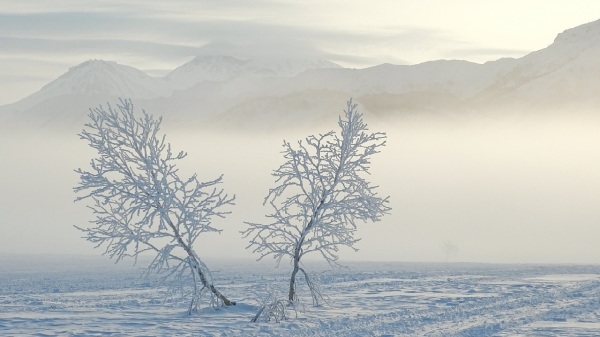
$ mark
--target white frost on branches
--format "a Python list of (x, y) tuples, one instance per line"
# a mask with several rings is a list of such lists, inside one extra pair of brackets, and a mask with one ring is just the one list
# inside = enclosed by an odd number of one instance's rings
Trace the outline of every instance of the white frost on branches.
[(259, 260), (267, 256), (272, 256), (279, 264), (284, 257), (289, 257), (293, 266), (288, 297), (290, 301), (297, 300), (295, 290), (296, 283), (295, 278), (298, 271), (302, 272), (310, 289), (314, 304), (317, 305), (321, 297), (320, 290), (302, 267), (300, 261), (303, 256), (312, 253), (320, 254), (332, 267), (337, 266), (339, 247), (346, 246), (356, 250), (353, 246), (359, 239), (355, 238), (358, 221), (376, 221), (389, 212), (388, 197), (382, 198), (377, 196), (376, 187), (365, 180), (364, 176), (368, 174), (371, 156), (379, 152), (379, 148), (385, 145), (386, 134), (381, 132), (369, 133), (360, 113), (356, 109), (357, 105), (350, 100), (347, 105), (344, 118), (340, 117), (338, 122), (341, 132), (339, 136), (333, 131), (315, 136), (309, 136), (304, 141), (299, 141), (295, 149), (287, 140), (283, 144), (284, 164), (274, 171), (273, 175), (276, 179), (276, 186), (270, 190), (263, 203), (272, 207), (268, 223), (246, 223), (249, 227), (241, 233), (251, 241), (247, 248), (252, 247), (254, 252), (260, 254)]
[(201, 183), (195, 174), (185, 180), (179, 177), (175, 162), (186, 157), (186, 152), (173, 153), (171, 147), (159, 133), (162, 118), (155, 119), (144, 111), (136, 118), (131, 100), (121, 100), (116, 109), (109, 105), (107, 111), (101, 106), (89, 111), (90, 121), (79, 135), (84, 140), (97, 152), (97, 158), (91, 161), (89, 171), (80, 168), (74, 171), (80, 175), (80, 181), (74, 189), (79, 195), (76, 200), (92, 199), (92, 203), (89, 207), (95, 215), (91, 228), (77, 228), (85, 233), (85, 238), (99, 247), (105, 246), (104, 253), (119, 261), (125, 257), (134, 257), (137, 263), (138, 255), (149, 252), (155, 256), (146, 273), (155, 272), (163, 276), (162, 280), (179, 288), (182, 295), (190, 301), (189, 311), (197, 310), (202, 293), (209, 292), (212, 307), (235, 304), (227, 299), (213, 286), (210, 271), (195, 252), (193, 248), (202, 233), (221, 231), (212, 225), (213, 218), (221, 218), (230, 212), (222, 210), (224, 206), (233, 205), (234, 199), (217, 187), (223, 177)]
[(292, 309), (297, 317), (297, 309), (295, 305), (290, 306), (288, 301), (280, 298), (278, 295), (276, 290), (269, 284), (265, 284), (265, 294), (258, 297), (260, 303), (259, 310), (251, 320), (251, 322), (274, 322), (278, 323), (288, 319), (288, 314)]

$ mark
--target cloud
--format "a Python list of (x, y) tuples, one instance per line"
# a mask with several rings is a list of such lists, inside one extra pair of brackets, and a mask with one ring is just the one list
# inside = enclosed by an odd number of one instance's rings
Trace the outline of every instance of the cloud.
[[(374, 49), (385, 50), (393, 47), (405, 51), (428, 49), (447, 40), (439, 31), (406, 27), (390, 27), (377, 31), (350, 29), (339, 27), (324, 28), (281, 23), (281, 18), (270, 15), (262, 17), (252, 10), (244, 16), (238, 13), (249, 10), (250, 6), (240, 1), (226, 1), (225, 5), (219, 6), (202, 4), (211, 15), (199, 14), (196, 18), (192, 17), (200, 5), (196, 5), (188, 18), (183, 11), (174, 16), (170, 10), (160, 14), (156, 9), (136, 12), (118, 11), (9, 13), (0, 14), (0, 28), (4, 44), (0, 48), (4, 53), (17, 49), (24, 51), (28, 49), (37, 53), (47, 50), (52, 54), (58, 53), (57, 49), (66, 53), (78, 53), (82, 51), (120, 50), (124, 53), (135, 54), (145, 54), (149, 57), (190, 57), (208, 49), (197, 49), (210, 42), (248, 47), (250, 54), (273, 54), (298, 53), (311, 55), (318, 54), (317, 49), (324, 49), (331, 53), (336, 53), (336, 49), (344, 50), (340, 54), (355, 55), (346, 51), (358, 51), (357, 56), (372, 54)], [(264, 12), (269, 13), (283, 4), (264, 1), (261, 3), (271, 5)], [(219, 13), (213, 13), (217, 8)]]
[(49, 12), (45, 13), (6, 13), (0, 14), (0, 30), (4, 36), (13, 37), (53, 37), (57, 36), (66, 37), (80, 36), (91, 33), (95, 35), (101, 35), (123, 31), (123, 29), (130, 30), (136, 25), (129, 26), (135, 22), (122, 15), (110, 13), (92, 12)]
[(129, 40), (105, 39), (62, 39), (40, 38), (22, 38), (0, 37), (0, 43), (5, 54), (28, 55), (39, 55), (43, 54), (48, 56), (52, 55), (59, 56), (71, 54), (93, 53), (98, 54), (103, 54), (119, 52), (126, 54), (145, 54), (158, 59), (162, 58), (167, 59), (184, 55), (193, 54), (197, 52), (200, 48), (190, 46), (156, 42)]

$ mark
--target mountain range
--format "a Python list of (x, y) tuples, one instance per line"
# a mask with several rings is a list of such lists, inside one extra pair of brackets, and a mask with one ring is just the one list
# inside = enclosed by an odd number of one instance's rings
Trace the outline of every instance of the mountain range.
[(53, 128), (80, 126), (84, 123), (88, 109), (123, 97), (132, 98), (135, 104), (154, 114), (163, 115), (170, 123), (195, 127), (254, 128), (277, 128), (287, 125), (310, 125), (340, 114), (348, 98), (353, 97), (363, 111), (377, 119), (387, 120), (409, 116), (442, 116), (446, 118), (468, 118), (474, 116), (500, 116), (531, 113), (551, 113), (594, 112), (600, 100), (600, 20), (569, 29), (559, 34), (550, 46), (517, 59), (505, 58), (480, 64), (457, 60), (441, 60), (412, 65), (384, 64), (366, 69), (348, 69), (326, 60), (317, 59), (267, 58), (243, 59), (225, 55), (199, 56), (175, 69), (165, 77), (152, 77), (137, 69), (111, 61), (91, 60), (76, 66), (35, 93), (14, 104), (0, 106), (0, 117), (4, 125), (43, 126)]

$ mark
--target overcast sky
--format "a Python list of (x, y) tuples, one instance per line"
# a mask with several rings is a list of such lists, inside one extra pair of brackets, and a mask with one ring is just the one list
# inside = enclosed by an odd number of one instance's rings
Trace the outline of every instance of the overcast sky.
[(253, 46), (236, 50), (237, 56), (276, 55), (295, 55), (326, 58), (348, 67), (367, 67), (383, 63), (412, 64), (438, 59), (463, 59), (476, 62), (483, 62), (504, 57), (518, 57), (551, 44), (556, 35), (566, 29), (599, 19), (600, 2), (593, 0), (561, 1), (537, 1), (426, 0), (416, 1), (394, 0), (347, 1), (335, 0), (316, 1), (308, 0), (176, 0), (172, 1), (132, 0), (125, 1), (75, 0), (7, 0), (0, 3), (0, 104), (13, 103), (36, 91), (74, 66), (89, 59), (111, 60), (143, 70), (151, 75), (162, 76), (197, 55), (231, 50), (227, 45)]

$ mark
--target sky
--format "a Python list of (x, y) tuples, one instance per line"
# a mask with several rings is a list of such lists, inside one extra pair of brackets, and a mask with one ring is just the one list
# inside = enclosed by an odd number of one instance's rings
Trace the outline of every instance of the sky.
[(538, 1), (424, 0), (420, 1), (390, 0), (355, 1), (269, 0), (246, 1), (242, 0), (176, 0), (172, 1), (134, 0), (123, 1), (77, 0), (38, 1), (32, 0), (4, 0), (0, 5), (0, 105), (13, 103), (33, 93), (74, 66), (90, 59), (110, 60), (137, 68), (155, 76), (163, 76), (195, 56), (204, 54), (227, 53), (240, 57), (273, 56), (318, 57), (328, 59), (346, 67), (363, 68), (383, 63), (414, 64), (437, 59), (461, 59), (480, 63), (504, 57), (519, 57), (549, 45), (559, 32), (598, 19), (600, 2), (593, 0), (561, 1)]

